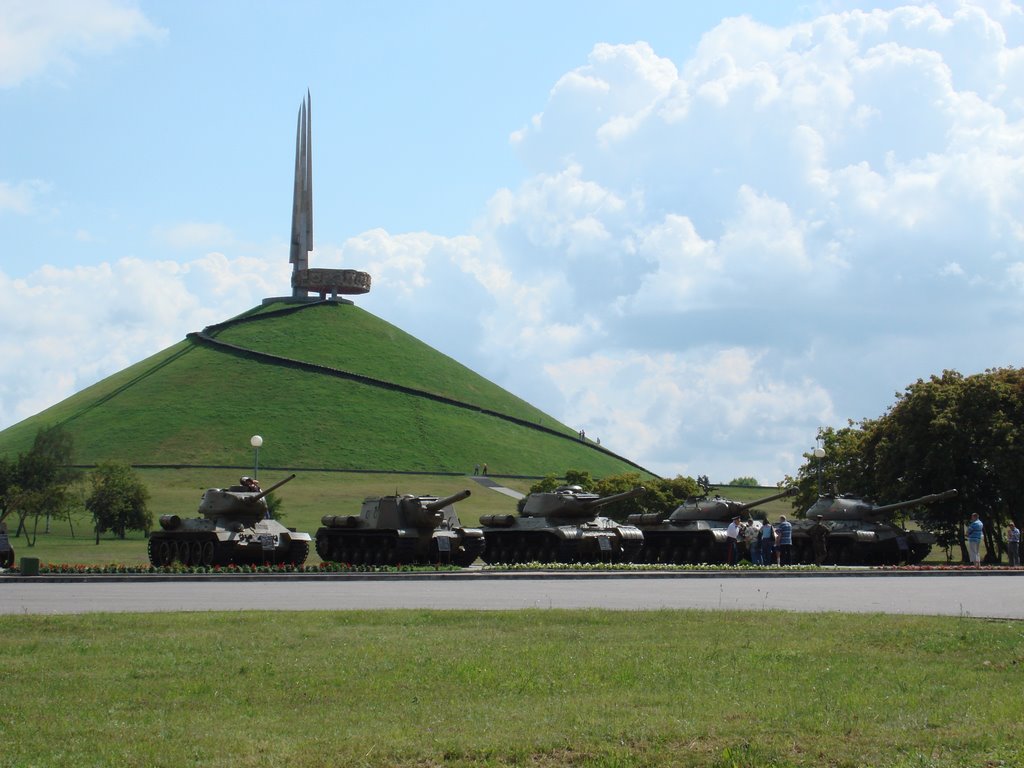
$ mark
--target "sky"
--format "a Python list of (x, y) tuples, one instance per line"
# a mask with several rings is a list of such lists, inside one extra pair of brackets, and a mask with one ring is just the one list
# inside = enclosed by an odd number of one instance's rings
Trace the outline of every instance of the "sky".
[(798, 471), (821, 428), (883, 415), (906, 385), (951, 368), (967, 374), (1022, 363), (1024, 344), (1024, 6), (1002, 0), (947, 2), (562, 2), (226, 0), (0, 0), (0, 430), (198, 331), (290, 290), (289, 240), (296, 115), (308, 88), (312, 98), (314, 266), (368, 271), (374, 288), (354, 301), (611, 449), (664, 476), (707, 474), (714, 483), (750, 476), (769, 486)]

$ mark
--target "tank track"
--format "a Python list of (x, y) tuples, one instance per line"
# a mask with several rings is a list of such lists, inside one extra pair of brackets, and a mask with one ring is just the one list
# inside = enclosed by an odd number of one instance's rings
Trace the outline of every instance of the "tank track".
[(359, 565), (430, 565), (450, 559), (451, 564), (465, 567), (471, 564), (483, 553), (484, 544), (482, 538), (472, 538), (464, 537), (458, 540), (451, 552), (446, 554), (440, 553), (436, 539), (432, 538), (427, 552), (423, 552), (419, 546), (420, 539), (410, 538), (399, 538), (394, 531), (369, 531), (337, 533), (333, 531), (326, 533), (321, 528), (316, 537), (316, 551), (323, 561)]
[(302, 565), (307, 560), (309, 549), (308, 541), (292, 540), (288, 549), (280, 552), (273, 551), (265, 553), (259, 550), (257, 556), (247, 555), (236, 547), (222, 545), (216, 538), (200, 536), (173, 537), (154, 535), (148, 540), (147, 551), (150, 564), (155, 567), (169, 566), (177, 562), (184, 566), (223, 566), (231, 564), (261, 564), (268, 563)]
[(486, 546), (481, 556), (486, 564), (516, 564), (533, 562), (544, 563), (576, 563), (631, 562), (639, 553), (641, 540), (624, 540), (613, 533), (607, 534), (611, 544), (611, 552), (605, 553), (601, 551), (597, 536), (587, 536), (571, 540), (560, 540), (553, 534), (540, 531), (489, 531), (485, 534)]
[(675, 533), (667, 533), (645, 530), (643, 547), (637, 557), (637, 562), (656, 564), (684, 564), (717, 563), (723, 560), (723, 554), (717, 550), (713, 537), (706, 534), (679, 532)]

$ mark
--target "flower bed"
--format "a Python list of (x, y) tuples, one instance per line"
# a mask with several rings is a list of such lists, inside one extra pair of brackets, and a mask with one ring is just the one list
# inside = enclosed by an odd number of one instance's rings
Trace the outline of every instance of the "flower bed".
[[(460, 571), (459, 567), (442, 565), (432, 566), (418, 566), (406, 565), (388, 566), (356, 565), (332, 562), (315, 565), (272, 564), (268, 563), (255, 565), (197, 566), (186, 566), (176, 565), (157, 567), (149, 565), (132, 565), (116, 564), (94, 565), (59, 563), (39, 563), (39, 575), (54, 574), (237, 574), (333, 573), (442, 571)], [(20, 573), (20, 569), (16, 565), (7, 572), (14, 574)]]

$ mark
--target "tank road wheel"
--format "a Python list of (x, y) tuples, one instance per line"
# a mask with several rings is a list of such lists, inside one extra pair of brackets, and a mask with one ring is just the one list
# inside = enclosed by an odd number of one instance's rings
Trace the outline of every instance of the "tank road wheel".
[(548, 564), (553, 562), (554, 552), (554, 547), (547, 537), (544, 537), (544, 539), (540, 541), (536, 551), (536, 557), (538, 562), (544, 564)]
[(208, 567), (214, 564), (215, 547), (213, 541), (208, 540), (201, 543), (201, 548), (200, 563), (204, 566)]
[(485, 535), (483, 551), (480, 556), (485, 564), (492, 565), (502, 562), (501, 555), (502, 548), (500, 541), (500, 535), (491, 533)]
[(326, 534), (321, 534), (316, 535), (315, 546), (315, 550), (317, 554), (323, 561), (327, 561), (333, 559), (330, 557), (331, 541)]
[(203, 541), (195, 540), (190, 543), (190, 564), (196, 566), (203, 564)]
[(850, 550), (848, 543), (841, 541), (830, 543), (827, 550), (826, 563), (838, 565), (848, 565), (851, 559)]
[(175, 547), (176, 552), (174, 557), (183, 565), (189, 565), (189, 561), (190, 549), (188, 541), (181, 540), (176, 542)]
[[(151, 566), (155, 567), (159, 567), (162, 563), (159, 562), (158, 543), (151, 538), (149, 539), (147, 546), (147, 553)], [(4, 564), (6, 560), (6, 553), (0, 553), (0, 567), (10, 567)]]
[(300, 566), (304, 564), (309, 554), (309, 543), (303, 540), (291, 540), (289, 547), (286, 553), (286, 562), (296, 566)]

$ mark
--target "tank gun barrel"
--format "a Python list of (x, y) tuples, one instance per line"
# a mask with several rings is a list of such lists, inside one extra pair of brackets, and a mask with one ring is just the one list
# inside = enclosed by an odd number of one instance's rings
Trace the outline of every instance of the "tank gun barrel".
[(582, 506), (587, 510), (591, 510), (636, 497), (647, 492), (645, 486), (638, 486), (634, 488), (623, 492), (581, 502)]
[(296, 473), (292, 473), (292, 474), (271, 486), (267, 489), (262, 491), (249, 500), (254, 503), (262, 499), (275, 490), (290, 481), (296, 477)]
[(890, 512), (905, 508), (921, 505), (930, 505), (951, 498), (956, 497), (958, 493), (957, 489), (950, 489), (939, 493), (926, 495), (918, 498), (875, 507), (870, 513), (874, 516), (883, 515)]
[(738, 506), (740, 510), (745, 511), (783, 497), (795, 495), (798, 491), (797, 486), (789, 486), (779, 492), (760, 499), (741, 503)]
[(449, 496), (428, 503), (424, 505), (424, 510), (430, 513), (440, 510), (450, 505), (468, 498), (471, 494), (470, 489), (465, 489)]

